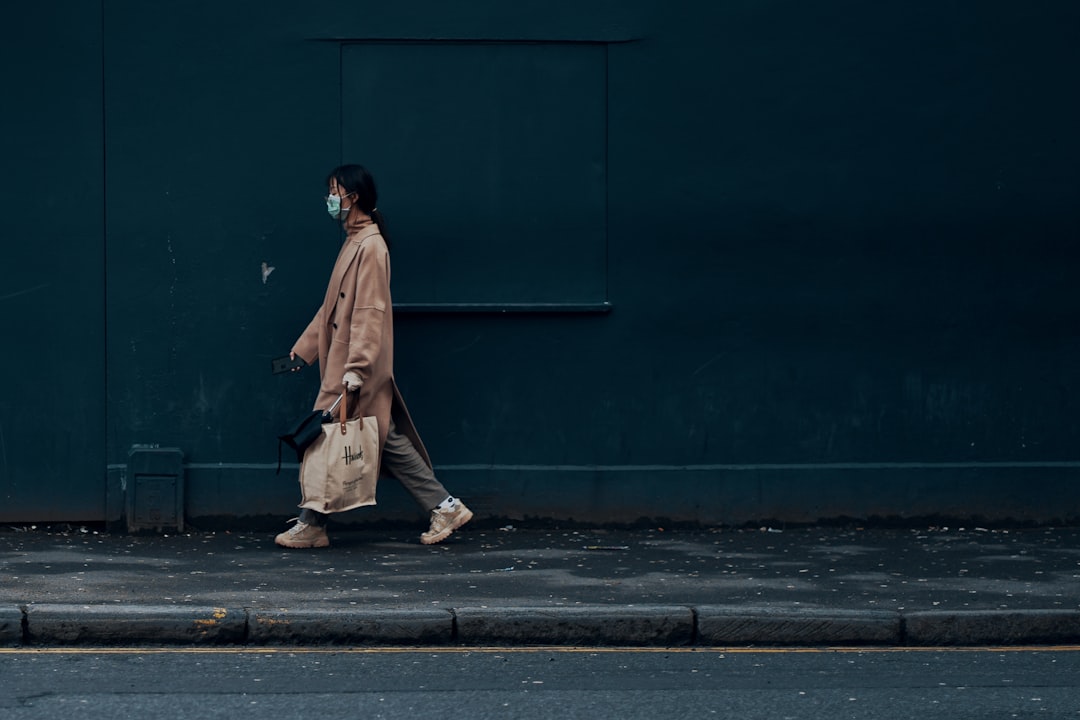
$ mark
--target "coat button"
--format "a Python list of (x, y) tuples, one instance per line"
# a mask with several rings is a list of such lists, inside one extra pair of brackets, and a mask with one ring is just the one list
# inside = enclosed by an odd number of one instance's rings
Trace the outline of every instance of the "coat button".
[(333, 323), (333, 328), (336, 329), (338, 328), (338, 324), (336, 323), (337, 322)]
[(341, 298), (345, 298), (345, 293), (343, 292), (341, 292), (340, 295)]

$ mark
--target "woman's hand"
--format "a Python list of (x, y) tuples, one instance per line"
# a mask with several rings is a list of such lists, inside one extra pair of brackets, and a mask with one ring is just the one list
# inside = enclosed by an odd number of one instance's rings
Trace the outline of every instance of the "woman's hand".
[[(294, 351), (290, 351), (289, 355), (290, 361), (295, 361), (296, 357)], [(297, 372), (302, 369), (303, 365), (291, 368), (291, 372)]]
[(347, 391), (352, 391), (359, 390), (361, 387), (363, 382), (359, 375), (354, 371), (349, 371), (344, 374), (343, 380), (343, 384), (346, 388)]

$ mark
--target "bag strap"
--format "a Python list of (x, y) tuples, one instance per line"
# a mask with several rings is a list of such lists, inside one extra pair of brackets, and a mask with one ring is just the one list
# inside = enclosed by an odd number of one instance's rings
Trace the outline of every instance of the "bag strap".
[[(335, 404), (336, 407), (340, 403), (339, 413), (339, 417), (341, 434), (344, 435), (347, 433), (347, 406), (348, 404), (347, 391), (346, 389)], [(363, 426), (363, 417), (359, 418), (361, 430)]]

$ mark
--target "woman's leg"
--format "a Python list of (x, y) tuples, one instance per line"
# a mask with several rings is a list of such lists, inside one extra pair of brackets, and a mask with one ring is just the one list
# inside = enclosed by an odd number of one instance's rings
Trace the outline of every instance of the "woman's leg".
[(391, 418), (386, 441), (382, 453), (382, 463), (387, 472), (400, 481), (405, 488), (425, 512), (430, 512), (451, 495), (437, 479), (433, 471), (427, 464), (406, 435), (397, 432), (395, 424)]
[(317, 527), (325, 527), (328, 519), (328, 515), (308, 508), (302, 508), (299, 515), (299, 521), (306, 524)]
[(425, 512), (431, 512), (431, 524), (429, 530), (421, 535), (421, 543), (434, 544), (446, 539), (454, 531), (472, 519), (473, 513), (459, 500), (451, 496), (440, 482), (407, 436), (398, 432), (391, 418), (386, 442), (383, 447), (382, 458), (383, 467), (403, 485)]

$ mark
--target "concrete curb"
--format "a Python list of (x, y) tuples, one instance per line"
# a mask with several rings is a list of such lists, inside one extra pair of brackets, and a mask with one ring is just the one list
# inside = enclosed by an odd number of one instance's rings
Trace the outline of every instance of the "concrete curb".
[(41, 604), (28, 606), (26, 612), (26, 637), (31, 644), (42, 645), (189, 644), (212, 645), (243, 642), (246, 632), (247, 618), (245, 609), (177, 606), (134, 606)]
[(20, 608), (13, 606), (0, 607), (0, 645), (9, 646), (17, 645), (23, 640), (23, 613)]
[(696, 609), (697, 617), (697, 645), (863, 645), (898, 645), (902, 639), (902, 622), (899, 613), (887, 611), (832, 610), (828, 609), (719, 606), (701, 606)]
[(694, 637), (694, 616), (691, 608), (679, 606), (591, 606), (553, 607), (543, 606), (506, 608), (468, 607), (455, 610), (458, 642), (464, 644), (591, 645), (662, 646), (680, 646), (692, 644)]
[(860, 645), (895, 646), (1045, 645), (1080, 643), (1080, 610), (996, 610), (904, 612), (760, 606), (575, 606), (465, 607), (453, 610), (435, 609), (307, 608), (272, 610), (209, 607), (51, 604), (29, 604), (24, 610), (15, 606), (0, 607), (0, 646), (195, 645), (379, 645), (383, 646), (464, 645), (674, 646), (811, 646)]
[(274, 611), (249, 610), (247, 642), (251, 644), (311, 644), (444, 645), (453, 641), (453, 615), (447, 610), (403, 609), (399, 610), (355, 609), (299, 609)]
[(982, 611), (931, 611), (907, 613), (904, 617), (906, 643), (911, 645), (936, 646), (999, 644), (1030, 644), (1071, 643), (1080, 640), (1080, 611), (1072, 610), (986, 610)]

